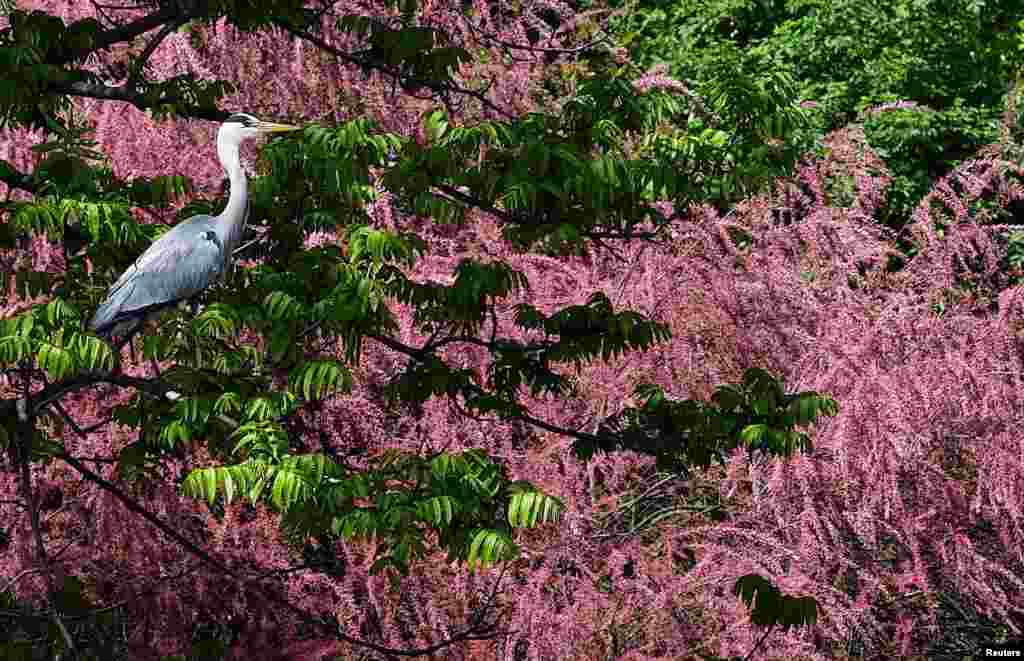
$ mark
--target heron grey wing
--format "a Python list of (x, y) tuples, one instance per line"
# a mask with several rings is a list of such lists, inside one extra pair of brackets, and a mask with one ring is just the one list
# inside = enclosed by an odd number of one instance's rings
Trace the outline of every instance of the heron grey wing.
[(109, 290), (106, 299), (97, 310), (89, 326), (96, 330), (108, 327), (120, 320), (152, 308), (164, 306), (195, 295), (213, 283), (223, 272), (226, 257), (220, 240), (214, 228), (214, 219), (207, 216), (196, 216), (174, 227), (155, 242), (125, 272)]

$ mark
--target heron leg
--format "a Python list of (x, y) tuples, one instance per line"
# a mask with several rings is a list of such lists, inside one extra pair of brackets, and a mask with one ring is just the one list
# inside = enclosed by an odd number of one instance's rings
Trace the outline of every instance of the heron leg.
[(133, 341), (135, 337), (142, 328), (144, 324), (144, 320), (138, 320), (134, 325), (127, 329), (123, 337), (120, 337), (118, 341), (114, 346), (115, 350), (119, 353), (125, 345), (128, 345), (132, 362), (134, 363), (136, 360)]
[(125, 345), (128, 345), (132, 362), (135, 363), (134, 345), (132, 341), (135, 333), (134, 330), (128, 333), (115, 344), (114, 345), (115, 351), (119, 354)]

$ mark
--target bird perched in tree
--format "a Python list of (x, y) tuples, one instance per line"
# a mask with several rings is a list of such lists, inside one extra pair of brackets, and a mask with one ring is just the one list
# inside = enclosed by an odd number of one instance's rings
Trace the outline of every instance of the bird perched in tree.
[(247, 213), (247, 182), (239, 159), (239, 147), (242, 141), (264, 134), (297, 130), (301, 127), (263, 121), (244, 113), (235, 113), (220, 126), (217, 137), (217, 154), (230, 182), (230, 193), (226, 208), (216, 216), (196, 215), (178, 224), (155, 241), (119, 278), (111, 287), (89, 323), (89, 327), (99, 335), (109, 340), (113, 337), (122, 338), (119, 347), (130, 340), (148, 318), (167, 308), (196, 296), (226, 273), (231, 262), (233, 252), (241, 242)]

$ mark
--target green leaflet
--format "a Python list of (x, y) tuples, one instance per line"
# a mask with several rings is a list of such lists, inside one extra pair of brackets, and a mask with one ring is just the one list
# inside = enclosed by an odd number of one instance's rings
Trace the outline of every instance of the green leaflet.
[(467, 564), (471, 572), (478, 567), (482, 568), (503, 560), (511, 560), (518, 556), (518, 550), (507, 534), (496, 530), (481, 529), (474, 531), (467, 559)]
[(691, 466), (706, 468), (714, 460), (723, 461), (726, 453), (741, 445), (751, 452), (757, 450), (779, 456), (788, 456), (798, 450), (811, 451), (813, 446), (809, 435), (792, 428), (812, 424), (823, 416), (835, 416), (839, 405), (831, 398), (813, 391), (785, 394), (782, 382), (763, 370), (753, 368), (746, 371), (742, 383), (721, 385), (707, 403), (695, 400), (675, 401), (667, 398), (660, 387), (650, 384), (639, 384), (633, 394), (645, 402), (641, 408), (627, 407), (604, 422), (599, 428), (599, 440), (583, 440), (573, 443), (578, 457), (588, 460), (596, 450), (628, 449), (656, 456), (659, 469), (687, 474)]
[(535, 491), (524, 491), (513, 495), (508, 505), (508, 522), (513, 527), (532, 527), (538, 524), (557, 521), (564, 509), (564, 505), (557, 498)]
[(297, 395), (301, 395), (307, 401), (324, 398), (330, 391), (339, 391), (346, 392), (350, 390), (352, 385), (352, 376), (348, 369), (335, 360), (325, 359), (319, 359), (301, 364), (290, 374), (289, 381), (291, 390)]
[(417, 509), (417, 514), (422, 518), (430, 522), (435, 525), (447, 525), (451, 523), (455, 514), (459, 512), (461, 507), (458, 501), (454, 498), (450, 496), (436, 496), (418, 504)]

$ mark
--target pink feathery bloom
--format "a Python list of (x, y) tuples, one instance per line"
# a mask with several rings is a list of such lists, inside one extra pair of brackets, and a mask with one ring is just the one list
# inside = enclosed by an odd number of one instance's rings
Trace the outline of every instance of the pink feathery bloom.
[(663, 74), (653, 74), (649, 73), (634, 81), (633, 86), (639, 93), (643, 94), (655, 89), (659, 89), (684, 93), (688, 91), (686, 85), (680, 81)]
[(313, 248), (328, 244), (336, 240), (336, 236), (333, 232), (319, 231), (314, 231), (306, 236), (303, 243), (305, 249)]

